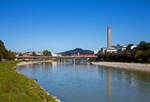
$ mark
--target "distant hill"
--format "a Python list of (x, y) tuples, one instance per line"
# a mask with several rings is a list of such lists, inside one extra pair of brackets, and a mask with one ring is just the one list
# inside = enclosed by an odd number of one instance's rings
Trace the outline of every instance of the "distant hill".
[(62, 54), (71, 56), (69, 55), (78, 55), (78, 53), (81, 55), (85, 55), (94, 54), (94, 52), (90, 50), (84, 50), (80, 48), (78, 48), (64, 52), (60, 53)]

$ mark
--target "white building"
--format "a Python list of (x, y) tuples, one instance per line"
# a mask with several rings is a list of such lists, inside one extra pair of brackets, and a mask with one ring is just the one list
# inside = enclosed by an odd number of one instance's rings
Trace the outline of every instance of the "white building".
[(132, 50), (137, 47), (137, 45), (133, 45), (129, 48)]
[(52, 53), (52, 56), (61, 56), (61, 54), (56, 53)]
[(107, 52), (112, 53), (112, 52), (117, 53), (118, 51), (118, 49), (114, 48), (103, 48), (102, 47), (101, 52), (105, 53), (109, 53)]
[(124, 46), (117, 48), (118, 51), (117, 52), (119, 53), (127, 51), (126, 50), (126, 46)]
[(106, 54), (107, 52), (112, 53), (112, 52), (117, 53), (119, 51), (115, 48), (107, 48), (106, 50)]
[(101, 52), (105, 53), (109, 52), (110, 53), (114, 52), (115, 53), (120, 53), (126, 51), (126, 46), (122, 46), (124, 47), (114, 48), (115, 47), (107, 48), (101, 48)]
[(36, 55), (42, 56), (44, 54), (41, 52), (36, 52), (35, 51)]
[(94, 51), (94, 54), (97, 54), (101, 51), (98, 49)]

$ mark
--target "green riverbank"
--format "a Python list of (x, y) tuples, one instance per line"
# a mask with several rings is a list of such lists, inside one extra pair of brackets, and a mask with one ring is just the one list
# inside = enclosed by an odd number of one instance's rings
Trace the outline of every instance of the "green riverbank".
[(15, 67), (18, 62), (12, 61), (8, 62), (0, 62), (0, 102), (56, 102), (54, 98), (52, 96), (48, 95), (46, 91), (40, 87), (41, 86), (37, 84), (32, 80), (26, 76), (18, 73), (16, 72), (14, 67)]

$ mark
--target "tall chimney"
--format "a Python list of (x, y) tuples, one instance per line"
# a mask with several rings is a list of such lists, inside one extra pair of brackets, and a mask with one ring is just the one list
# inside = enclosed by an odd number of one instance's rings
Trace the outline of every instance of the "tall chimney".
[(112, 32), (112, 27), (110, 26), (108, 26), (107, 29), (107, 48), (111, 48), (112, 37), (112, 33), (111, 30)]

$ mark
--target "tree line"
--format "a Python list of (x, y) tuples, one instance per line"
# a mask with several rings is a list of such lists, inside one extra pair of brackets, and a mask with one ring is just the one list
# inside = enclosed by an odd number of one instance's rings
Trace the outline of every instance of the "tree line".
[(137, 46), (136, 48), (132, 49), (131, 50), (131, 46), (134, 44), (129, 44), (124, 52), (118, 53), (113, 53), (115, 52), (109, 53), (110, 52), (105, 53), (101, 52), (98, 56), (98, 59), (96, 60), (101, 61), (99, 60), (110, 61), (125, 62), (142, 62), (140, 63), (150, 62), (150, 44), (149, 42), (141, 41)]
[(2, 59), (9, 60), (14, 60), (15, 58), (15, 53), (11, 51), (6, 49), (4, 44), (3, 41), (0, 40), (0, 61), (2, 61)]
[[(52, 56), (52, 53), (51, 52), (47, 50), (43, 50), (42, 55), (45, 56)], [(30, 56), (39, 56), (34, 50)], [(19, 53), (19, 56), (23, 56), (23, 53)]]
[(42, 52), (44, 56), (52, 56), (51, 52), (47, 50), (45, 50)]

